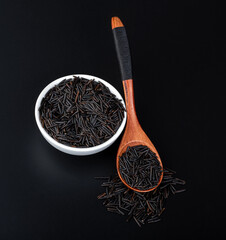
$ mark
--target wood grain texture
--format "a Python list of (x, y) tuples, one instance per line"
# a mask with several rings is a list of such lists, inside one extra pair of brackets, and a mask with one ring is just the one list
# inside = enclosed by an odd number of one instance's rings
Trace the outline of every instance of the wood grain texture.
[(120, 156), (126, 151), (127, 147), (131, 146), (130, 147), (138, 145), (146, 145), (152, 152), (156, 153), (156, 157), (157, 156), (159, 161), (162, 168), (163, 170), (163, 166), (159, 155), (156, 149), (151, 141), (145, 133), (140, 125), (136, 114), (134, 96), (133, 83), (133, 79), (123, 80), (123, 85), (126, 104), (127, 114), (127, 122), (125, 131), (123, 136), (117, 153), (116, 162), (117, 171), (120, 178), (123, 183), (129, 188), (135, 191), (142, 192), (148, 192), (153, 190), (158, 187), (161, 182), (163, 177), (163, 172), (161, 175), (158, 185), (153, 188), (147, 190), (143, 190), (135, 189), (131, 187), (125, 182), (120, 173), (119, 168), (119, 156)]
[(121, 21), (118, 17), (112, 17), (111, 21), (112, 29), (119, 27), (124, 27), (123, 23)]

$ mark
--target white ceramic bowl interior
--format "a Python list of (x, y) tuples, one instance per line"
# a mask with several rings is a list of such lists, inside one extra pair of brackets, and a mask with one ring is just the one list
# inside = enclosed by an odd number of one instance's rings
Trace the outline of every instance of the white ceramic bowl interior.
[(98, 82), (102, 82), (105, 86), (107, 86), (112, 93), (121, 101), (124, 107), (125, 107), (125, 103), (122, 97), (118, 91), (110, 84), (102, 79), (99, 78), (94, 76), (82, 74), (72, 74), (74, 75), (70, 75), (57, 79), (46, 86), (42, 91), (38, 97), (35, 106), (35, 116), (36, 122), (40, 131), (43, 136), (47, 141), (50, 144), (57, 149), (63, 152), (73, 155), (89, 155), (97, 153), (107, 148), (115, 142), (115, 141), (120, 135), (125, 127), (127, 115), (125, 111), (124, 116), (124, 117), (122, 122), (116, 133), (108, 140), (105, 142), (99, 145), (93, 147), (83, 148), (79, 148), (67, 146), (58, 142), (51, 137), (45, 130), (42, 126), (40, 120), (39, 108), (42, 100), (48, 91), (63, 80), (73, 78), (73, 76), (82, 77), (89, 80), (93, 79)]

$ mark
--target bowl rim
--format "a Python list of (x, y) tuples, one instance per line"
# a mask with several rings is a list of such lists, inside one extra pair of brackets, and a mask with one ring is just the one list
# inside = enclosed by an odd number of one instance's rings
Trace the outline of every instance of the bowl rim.
[(86, 153), (91, 152), (96, 153), (101, 151), (105, 149), (109, 146), (119, 137), (123, 130), (125, 126), (127, 118), (127, 113), (125, 110), (124, 115), (124, 117), (119, 128), (117, 130), (115, 134), (109, 139), (105, 142), (101, 144), (91, 147), (83, 147), (85, 148), (74, 147), (68, 146), (61, 143), (60, 143), (51, 137), (42, 126), (41, 124), (39, 110), (40, 105), (42, 100), (48, 91), (63, 80), (72, 78), (73, 76), (87, 78), (85, 79), (91, 80), (89, 79), (94, 79), (94, 81), (99, 81), (109, 88), (109, 89), (122, 103), (125, 109), (126, 109), (126, 106), (123, 98), (116, 88), (106, 81), (98, 77), (92, 75), (82, 74), (69, 74), (71, 75), (64, 76), (57, 79), (51, 82), (42, 90), (37, 99), (35, 105), (35, 117), (36, 123), (40, 131), (46, 140), (54, 146), (55, 147), (56, 145), (58, 149), (63, 149), (67, 152), (82, 153)]

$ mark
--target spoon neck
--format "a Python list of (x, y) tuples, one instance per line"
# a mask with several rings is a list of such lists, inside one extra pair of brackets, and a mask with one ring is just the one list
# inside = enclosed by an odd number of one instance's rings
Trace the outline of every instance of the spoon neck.
[(138, 123), (138, 119), (137, 118), (135, 106), (134, 93), (133, 83), (133, 79), (129, 79), (127, 80), (123, 80), (123, 86), (125, 98), (127, 114), (127, 121), (132, 121)]

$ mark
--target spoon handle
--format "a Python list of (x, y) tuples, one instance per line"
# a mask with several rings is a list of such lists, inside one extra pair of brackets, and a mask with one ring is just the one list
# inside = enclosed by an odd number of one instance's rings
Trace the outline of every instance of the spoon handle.
[(126, 105), (127, 113), (127, 128), (131, 124), (134, 126), (139, 126), (139, 123), (136, 114), (134, 98), (133, 82), (132, 75), (132, 69), (130, 53), (128, 41), (125, 28), (122, 23), (120, 19), (117, 17), (113, 17), (112, 20), (112, 27), (117, 54), (119, 62), (121, 72), (124, 91)]
[(120, 19), (117, 17), (113, 17), (112, 20), (112, 28), (115, 44), (117, 55), (120, 67), (121, 72), (122, 80), (125, 80), (132, 79), (132, 71), (131, 58), (130, 54), (129, 45), (125, 28), (122, 23)]

